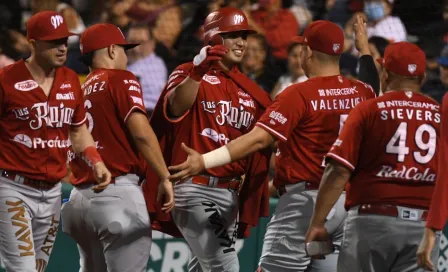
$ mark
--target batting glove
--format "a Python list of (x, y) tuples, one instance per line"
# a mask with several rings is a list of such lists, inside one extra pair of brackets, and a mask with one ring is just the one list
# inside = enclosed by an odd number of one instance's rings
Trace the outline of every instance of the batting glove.
[(203, 76), (207, 73), (211, 66), (213, 61), (217, 61), (221, 60), (224, 55), (229, 51), (225, 46), (221, 45), (216, 45), (212, 47), (210, 46), (206, 46), (201, 49), (199, 54), (194, 57), (193, 61), (194, 67), (190, 73), (190, 78), (198, 82), (200, 82)]

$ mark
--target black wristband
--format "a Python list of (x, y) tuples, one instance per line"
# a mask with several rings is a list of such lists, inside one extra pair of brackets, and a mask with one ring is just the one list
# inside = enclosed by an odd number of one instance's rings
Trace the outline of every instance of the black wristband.
[(378, 97), (380, 90), (380, 82), (379, 75), (377, 70), (372, 56), (368, 55), (364, 55), (359, 58), (359, 72), (358, 79), (363, 82), (368, 84), (372, 87)]

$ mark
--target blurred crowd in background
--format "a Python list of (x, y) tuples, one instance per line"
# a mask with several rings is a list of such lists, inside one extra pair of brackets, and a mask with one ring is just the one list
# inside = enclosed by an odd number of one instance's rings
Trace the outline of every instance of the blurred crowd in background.
[[(239, 69), (246, 74), (273, 97), (289, 85), (307, 79), (299, 65), (298, 50), (293, 37), (301, 33), (310, 22), (321, 19), (331, 20), (341, 26), (346, 36), (343, 55), (340, 64), (342, 74), (356, 79), (358, 70), (358, 53), (354, 47), (353, 26), (356, 15), (362, 14), (367, 22), (369, 40), (373, 57), (380, 58), (389, 43), (404, 41), (416, 43), (427, 53), (427, 78), (423, 88), (424, 92), (440, 102), (448, 86), (448, 0), (189, 0), (10, 0), (0, 2), (0, 68), (30, 55), (30, 49), (24, 32), (27, 19), (34, 13), (43, 10), (55, 10), (61, 13), (73, 33), (81, 33), (90, 25), (100, 22), (109, 22), (120, 27), (129, 42), (136, 42), (142, 44), (129, 52), (129, 70), (136, 74), (142, 85), (146, 108), (151, 112), (166, 82), (168, 75), (178, 65), (192, 60), (203, 46), (203, 21), (208, 14), (224, 6), (231, 6), (239, 8), (244, 11), (250, 24), (258, 33), (249, 37), (244, 59)], [(74, 70), (80, 75), (86, 75), (90, 70), (80, 62), (79, 37), (70, 37), (68, 44), (68, 59), (66, 65)]]

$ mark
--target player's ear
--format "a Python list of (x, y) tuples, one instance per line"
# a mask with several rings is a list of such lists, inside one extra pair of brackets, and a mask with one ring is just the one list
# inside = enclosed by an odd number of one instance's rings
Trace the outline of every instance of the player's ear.
[(421, 77), (420, 75), (419, 82), (420, 86), (424, 84), (426, 80), (427, 76), (426, 75), (426, 71)]
[(36, 44), (37, 46), (36, 40), (32, 39), (30, 40), (29, 41), (29, 42), (31, 46), (33, 49), (34, 51), (36, 48)]
[(116, 57), (116, 45), (113, 44), (108, 47), (108, 52), (109, 56), (111, 59), (115, 59)]

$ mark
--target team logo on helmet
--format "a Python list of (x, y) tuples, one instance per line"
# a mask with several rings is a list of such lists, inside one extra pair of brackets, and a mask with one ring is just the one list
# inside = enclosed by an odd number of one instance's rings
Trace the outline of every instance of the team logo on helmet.
[(234, 23), (236, 24), (240, 24), (244, 21), (244, 17), (242, 15), (238, 14), (236, 15), (234, 15)]
[(56, 16), (51, 16), (50, 21), (54, 28), (55, 29), (57, 29), (63, 22), (63, 17), (60, 15), (54, 15)]
[(333, 44), (333, 50), (335, 53), (339, 50), (340, 46), (340, 44)]
[(417, 67), (417, 65), (415, 64), (409, 64), (408, 67), (408, 71), (412, 74), (416, 71)]

